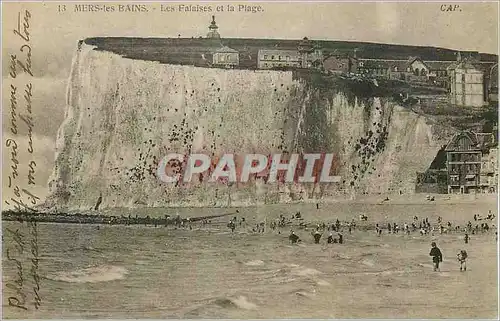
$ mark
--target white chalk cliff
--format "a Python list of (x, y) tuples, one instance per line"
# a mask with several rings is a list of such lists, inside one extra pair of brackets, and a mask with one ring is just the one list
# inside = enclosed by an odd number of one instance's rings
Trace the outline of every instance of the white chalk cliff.
[[(432, 121), (381, 98), (361, 99), (339, 90), (320, 89), (288, 72), (274, 71), (229, 70), (165, 64), (124, 58), (83, 44), (76, 52), (68, 85), (66, 117), (58, 133), (55, 167), (49, 185), (51, 194), (46, 205), (60, 209), (90, 209), (102, 194), (102, 207), (211, 206), (239, 206), (292, 201), (298, 199), (348, 197), (365, 193), (411, 192), (415, 189), (416, 172), (427, 168), (449, 135), (437, 135), (437, 126)], [(238, 184), (229, 187), (207, 183), (176, 186), (163, 183), (156, 177), (157, 162), (168, 153), (205, 152), (219, 154), (226, 152), (243, 153), (277, 153), (281, 148), (289, 151), (337, 153), (343, 182), (320, 188), (310, 184), (278, 186), (258, 181), (242, 186)]]

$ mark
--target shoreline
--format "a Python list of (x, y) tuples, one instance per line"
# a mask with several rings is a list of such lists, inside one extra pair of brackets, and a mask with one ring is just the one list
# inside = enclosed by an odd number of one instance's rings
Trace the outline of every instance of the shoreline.
[[(380, 213), (385, 213), (391, 207), (403, 212), (406, 207), (422, 207), (434, 212), (437, 206), (445, 208), (462, 205), (469, 207), (473, 204), (484, 205), (493, 209), (498, 207), (498, 199), (496, 194), (436, 195), (422, 195), (398, 195), (385, 201), (379, 197), (370, 196), (351, 200), (312, 200), (305, 202), (285, 203), (247, 206), (215, 207), (143, 207), (131, 208), (119, 207), (96, 210), (40, 211), (35, 212), (8, 210), (2, 210), (2, 221), (12, 221), (27, 222), (31, 221), (53, 223), (123, 225), (154, 225), (161, 226), (176, 225), (182, 223), (194, 223), (233, 215), (247, 217), (257, 216), (261, 219), (274, 216), (271, 212), (282, 213), (289, 213), (302, 212), (309, 216), (328, 216), (343, 208), (344, 213), (337, 213), (341, 217), (348, 213), (357, 217), (357, 212), (362, 213), (359, 208), (372, 207), (380, 209)], [(434, 197), (433, 201), (427, 199), (427, 196)]]
[[(144, 210), (153, 209), (176, 210), (229, 209), (233, 209), (242, 208), (246, 209), (259, 208), (268, 208), (286, 206), (302, 206), (312, 204), (323, 204), (327, 205), (332, 204), (350, 204), (379, 205), (448, 205), (474, 203), (498, 203), (498, 194), (494, 193), (474, 194), (429, 194), (419, 193), (417, 194), (411, 194), (393, 195), (389, 194), (371, 195), (363, 195), (352, 198), (345, 197), (337, 198), (309, 199), (295, 201), (271, 203), (261, 203), (237, 202), (233, 201), (229, 206), (221, 204), (210, 206), (205, 203), (196, 204), (196, 203), (187, 204), (184, 206), (177, 204), (174, 206), (133, 206), (127, 207), (123, 206), (113, 207), (103, 207), (100, 211), (107, 212), (117, 210)], [(71, 213), (72, 212), (95, 212), (92, 210), (74, 207), (70, 207), (65, 212)], [(45, 208), (43, 204), (37, 207), (51, 213), (51, 208)], [(432, 201), (428, 200), (427, 196), (435, 199)]]

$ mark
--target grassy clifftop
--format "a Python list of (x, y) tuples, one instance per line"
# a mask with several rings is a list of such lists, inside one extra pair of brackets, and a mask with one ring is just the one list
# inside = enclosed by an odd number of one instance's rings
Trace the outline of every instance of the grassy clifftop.
[[(213, 46), (220, 46), (221, 42), (225, 45), (240, 51), (240, 66), (246, 68), (256, 67), (257, 61), (257, 53), (259, 49), (297, 49), (301, 40), (226, 38), (222, 39), (190, 38), (149, 38), (115, 37), (96, 37), (83, 40), (85, 44), (95, 46), (97, 50), (113, 52), (127, 58), (151, 61), (157, 61), (161, 63), (186, 64), (205, 66), (206, 62), (199, 56)], [(325, 53), (334, 52), (338, 54), (353, 54), (355, 49), (359, 58), (398, 59), (406, 59), (410, 56), (418, 56), (425, 60), (444, 60), (448, 61), (456, 59), (455, 50), (433, 47), (411, 46), (360, 42), (313, 40), (321, 46)], [(481, 61), (491, 61), (496, 62), (499, 58), (495, 55), (483, 53), (479, 54)], [(466, 55), (474, 52), (462, 52)]]

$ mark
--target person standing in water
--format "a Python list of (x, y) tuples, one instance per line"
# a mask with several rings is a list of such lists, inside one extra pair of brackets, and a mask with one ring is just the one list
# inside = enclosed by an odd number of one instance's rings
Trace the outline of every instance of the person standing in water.
[(432, 247), (429, 255), (432, 256), (433, 263), (434, 267), (434, 271), (439, 271), (439, 265), (442, 261), (442, 254), (440, 250), (437, 246), (435, 242), (432, 242), (431, 244), (431, 248)]
[(460, 271), (466, 271), (466, 260), (468, 256), (466, 250), (461, 250), (457, 255), (457, 259), (460, 263)]
[(315, 244), (319, 244), (319, 242), (321, 238), (322, 235), (321, 234), (318, 229), (317, 231), (316, 229), (316, 231), (313, 235), (315, 243)]
[(289, 234), (289, 239), (292, 245), (293, 244), (294, 244), (298, 242), (299, 241), (299, 237), (295, 234), (293, 230), (292, 229), (290, 236)]
[(234, 232), (236, 226), (234, 221), (230, 220), (227, 226), (231, 229), (232, 232)]
[(330, 233), (327, 239), (327, 243), (329, 244), (333, 243), (333, 233)]

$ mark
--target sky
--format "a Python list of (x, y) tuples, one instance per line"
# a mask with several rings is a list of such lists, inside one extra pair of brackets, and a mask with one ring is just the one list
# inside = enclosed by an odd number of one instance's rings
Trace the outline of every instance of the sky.
[[(251, 5), (261, 6), (263, 12), (252, 13), (240, 12), (227, 12), (227, 3), (208, 2), (202, 3), (191, 2), (191, 5), (211, 6), (214, 11), (216, 6), (223, 4), (225, 12), (161, 12), (160, 4), (148, 3), (149, 12), (117, 12), (116, 3), (101, 3), (115, 6), (115, 12), (75, 12), (75, 5), (69, 1), (58, 3), (3, 3), (3, 46), (8, 49), (16, 46), (15, 41), (9, 41), (14, 36), (11, 30), (17, 23), (17, 16), (13, 13), (22, 8), (29, 8), (32, 16), (32, 38), (38, 68), (47, 68), (43, 73), (58, 74), (61, 69), (67, 70), (78, 40), (95, 36), (175, 37), (179, 34), (184, 37), (205, 35), (212, 15), (215, 13), (222, 37), (301, 39), (305, 36), (314, 39), (378, 42), (400, 44), (438, 46), (453, 49), (470, 50), (498, 54), (498, 3), (458, 3), (459, 9), (453, 12), (441, 12), (441, 3), (406, 3), (396, 2), (374, 3), (247, 3)], [(61, 4), (67, 7), (64, 12), (57, 12)], [(177, 10), (178, 4), (170, 3)]]
[[(38, 148), (35, 154), (38, 166), (37, 186), (41, 194), (45, 193), (47, 180), (53, 165), (55, 140), (57, 131), (63, 120), (65, 111), (65, 90), (72, 58), (79, 40), (89, 37), (106, 36), (161, 37), (197, 37), (206, 35), (211, 16), (215, 14), (221, 37), (301, 39), (306, 36), (311, 39), (358, 41), (442, 47), (459, 50), (467, 50), (498, 54), (498, 2), (480, 3), (458, 3), (457, 11), (441, 11), (441, 3), (370, 2), (366, 3), (245, 3), (249, 6), (260, 6), (261, 12), (238, 12), (238, 3), (196, 2), (188, 3), (192, 5), (211, 6), (212, 12), (178, 12), (178, 3), (170, 3), (176, 12), (164, 12), (158, 3), (146, 3), (148, 12), (119, 12), (118, 3), (84, 3), (116, 8), (114, 12), (77, 12), (74, 3), (68, 1), (56, 3), (45, 2), (31, 3), (2, 3), (2, 53), (4, 61), (2, 65), (3, 141), (9, 138), (8, 125), (10, 120), (8, 71), (9, 65), (6, 61), (10, 55), (19, 51), (22, 41), (12, 30), (17, 26), (18, 12), (29, 9), (30, 15), (29, 27), (34, 90), (33, 103), (33, 116), (36, 124), (33, 131)], [(8, 169), (3, 165), (3, 187)], [(228, 4), (236, 6), (234, 12), (227, 12)], [(224, 12), (213, 12), (220, 4), (224, 7)], [(4, 162), (8, 161), (8, 153), (3, 152)]]

